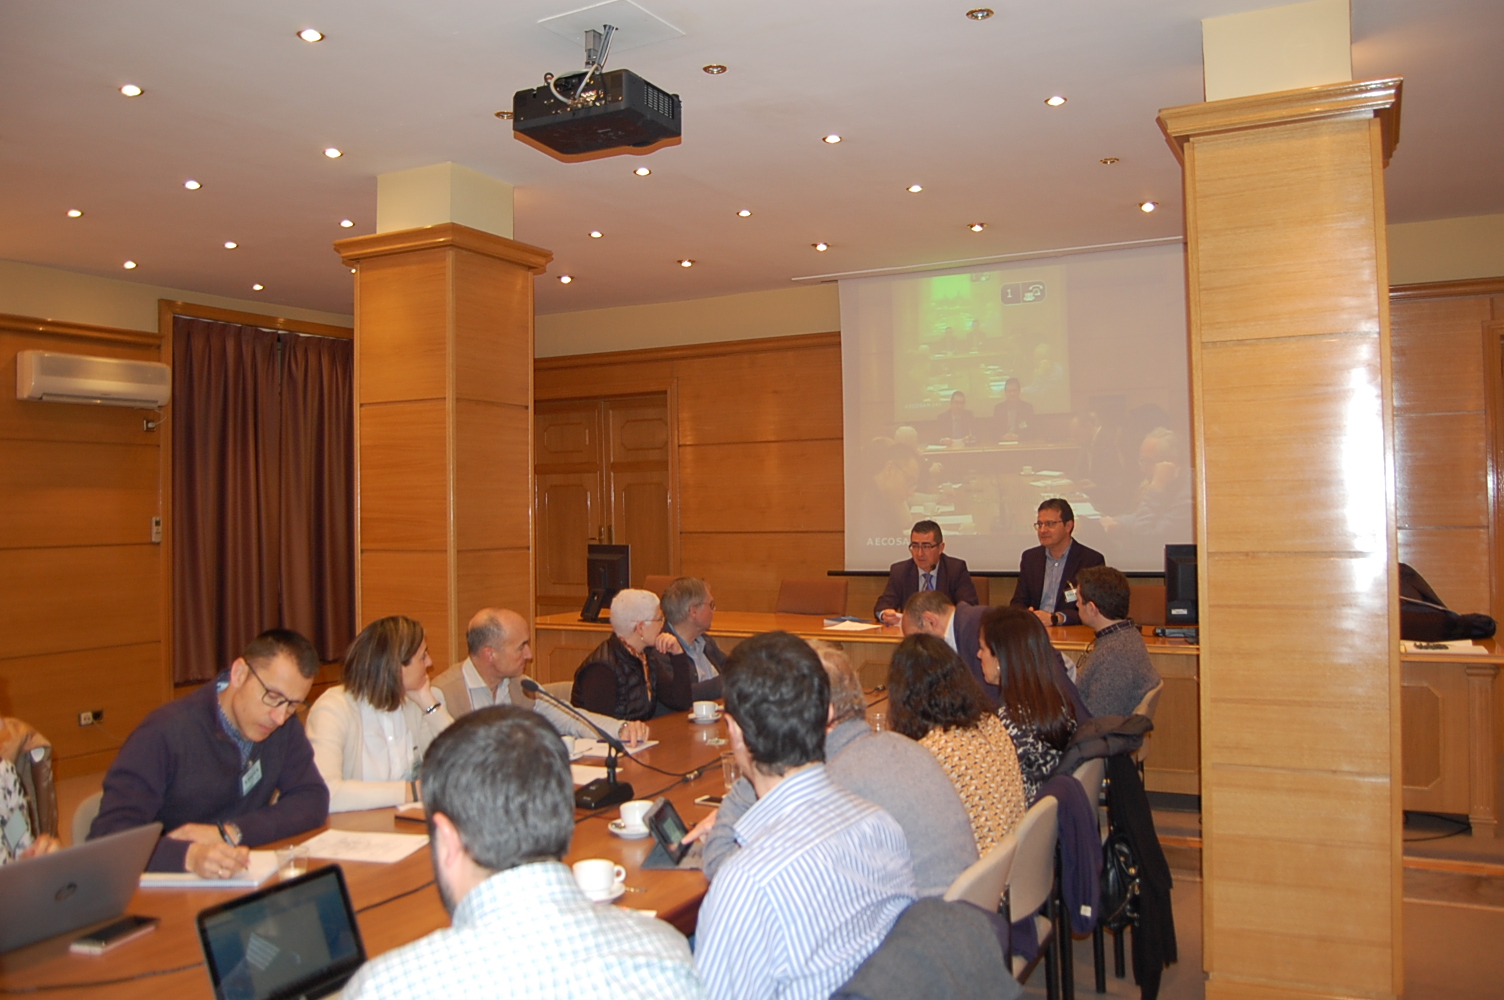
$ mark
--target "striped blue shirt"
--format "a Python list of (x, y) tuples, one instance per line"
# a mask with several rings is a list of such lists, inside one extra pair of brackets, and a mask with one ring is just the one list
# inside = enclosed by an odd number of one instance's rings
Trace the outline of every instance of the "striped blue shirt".
[(882, 941), (902, 911), (917, 897), (909, 850), (901, 827), (881, 808), (831, 783), (823, 764), (816, 764), (787, 777), (743, 815), (733, 828), (740, 850), (718, 871), (699, 912), (696, 964), (712, 1000), (818, 1000), (823, 1000), (845, 982)]

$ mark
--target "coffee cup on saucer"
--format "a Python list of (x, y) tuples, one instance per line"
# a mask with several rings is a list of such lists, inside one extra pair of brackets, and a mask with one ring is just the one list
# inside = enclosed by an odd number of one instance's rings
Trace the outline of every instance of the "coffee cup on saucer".
[(653, 800), (633, 800), (623, 804), (620, 808), (620, 821), (622, 832), (627, 833), (638, 833), (646, 831), (644, 817), (653, 805)]
[(583, 893), (592, 900), (601, 901), (613, 898), (619, 895), (624, 885), (626, 869), (608, 859), (597, 859), (580, 860), (572, 866), (573, 874), (577, 884)]
[(696, 720), (705, 721), (712, 721), (718, 716), (718, 707), (717, 702), (710, 700), (704, 700), (693, 702), (693, 715)]

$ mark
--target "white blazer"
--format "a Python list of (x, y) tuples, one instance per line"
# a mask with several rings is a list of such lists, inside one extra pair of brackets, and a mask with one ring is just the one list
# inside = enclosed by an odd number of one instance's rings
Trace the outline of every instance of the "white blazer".
[(407, 783), (434, 738), (453, 722), (452, 716), (442, 705), (427, 715), (414, 701), (405, 697), (400, 708), (390, 712), (378, 711), (367, 702), (349, 695), (341, 684), (328, 689), (310, 709), (306, 727), (316, 766), (330, 790), (330, 812), (341, 812), (395, 806), (407, 800)]

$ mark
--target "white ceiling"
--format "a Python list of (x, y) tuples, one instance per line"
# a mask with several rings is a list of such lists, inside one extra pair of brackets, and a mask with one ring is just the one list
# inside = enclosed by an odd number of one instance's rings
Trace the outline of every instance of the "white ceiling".
[[(978, 0), (641, 0), (685, 36), (622, 52), (610, 62), (683, 96), (684, 142), (651, 154), (564, 165), (516, 140), (493, 112), (510, 106), (511, 93), (578, 66), (583, 51), (536, 22), (584, 5), (588, 0), (464, 0), (419, 4), (404, 0), (140, 0), (130, 3), (7, 2), (0, 6), (0, 257), (235, 297), (264, 297), (268, 302), (349, 313), (352, 281), (329, 244), (374, 229), (376, 174), (452, 160), (516, 184), (516, 238), (556, 253), (549, 275), (537, 280), (540, 313), (787, 287), (795, 276), (1179, 235), (1179, 169), (1153, 121), (1159, 108), (1201, 100), (1199, 19), (1271, 5), (1254, 0), (1067, 0), (1028, 4), (987, 0), (998, 15), (979, 23), (963, 16)], [(1400, 146), (1387, 173), (1390, 222), (1504, 212), (1504, 4), (1497, 0), (1352, 0), (1355, 77), (1405, 76)], [(309, 25), (328, 35), (313, 46), (294, 37)], [(145, 95), (127, 100), (116, 88), (132, 81)], [(1164, 207), (1150, 216), (1135, 207), (1148, 197)], [(715, 78), (699, 69), (712, 61), (731, 67)], [(1070, 98), (1059, 110), (1042, 104), (1054, 92)], [(835, 147), (819, 141), (829, 131), (846, 137)]]

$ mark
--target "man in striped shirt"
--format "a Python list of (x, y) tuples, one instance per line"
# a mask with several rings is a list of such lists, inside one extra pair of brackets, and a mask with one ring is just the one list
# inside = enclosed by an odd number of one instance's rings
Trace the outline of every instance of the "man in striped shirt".
[(818, 656), (803, 640), (779, 631), (749, 638), (732, 651), (723, 676), (730, 745), (759, 799), (734, 825), (738, 851), (719, 871), (699, 912), (696, 964), (712, 1000), (825, 999), (878, 947), (900, 914), (917, 897), (910, 854), (901, 828), (884, 810), (830, 782), (824, 767), (825, 728), (830, 716), (829, 681)]

